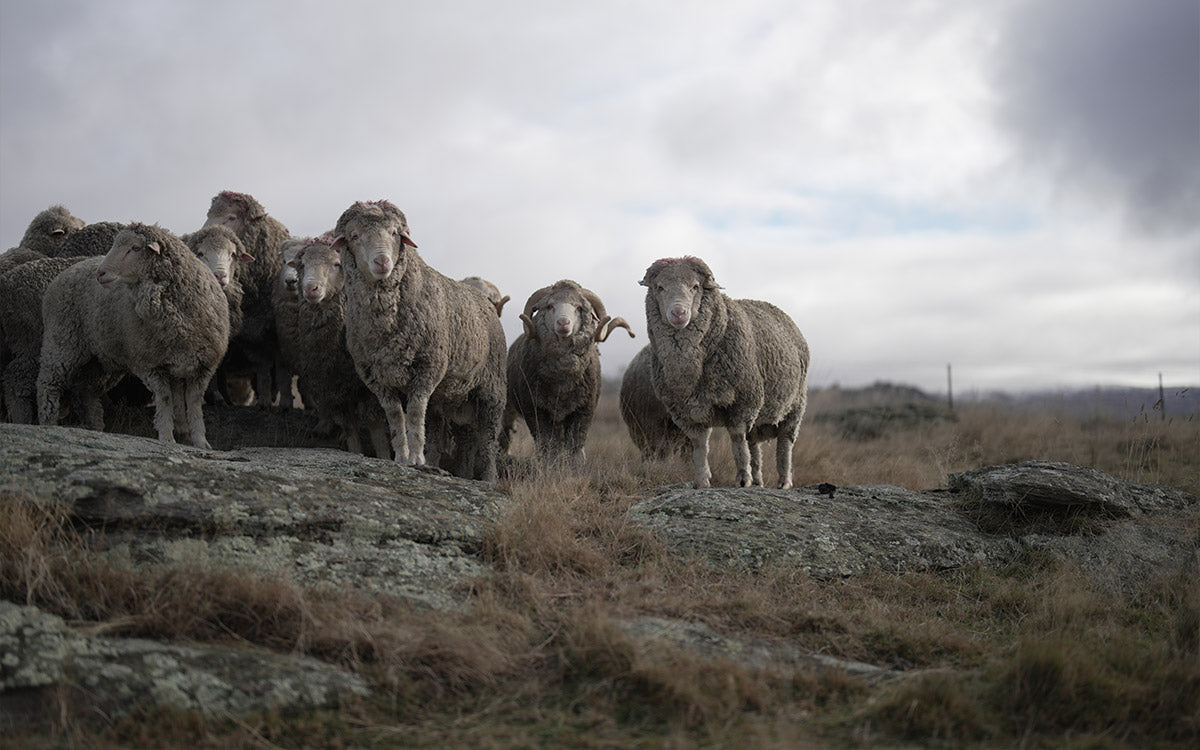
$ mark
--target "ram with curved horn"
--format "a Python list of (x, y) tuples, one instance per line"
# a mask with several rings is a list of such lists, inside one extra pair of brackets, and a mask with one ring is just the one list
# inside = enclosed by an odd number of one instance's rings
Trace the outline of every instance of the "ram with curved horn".
[(599, 397), (601, 382), (598, 343), (605, 341), (615, 328), (625, 328), (633, 338), (632, 328), (623, 318), (610, 316), (598, 295), (571, 280), (562, 280), (530, 294), (520, 318), (525, 330), (511, 345), (507, 357), (508, 396), (501, 436), (501, 448), (506, 450), (517, 414), (523, 419), (530, 431), (540, 456), (547, 462), (568, 462), (578, 467), (585, 458), (584, 445)]

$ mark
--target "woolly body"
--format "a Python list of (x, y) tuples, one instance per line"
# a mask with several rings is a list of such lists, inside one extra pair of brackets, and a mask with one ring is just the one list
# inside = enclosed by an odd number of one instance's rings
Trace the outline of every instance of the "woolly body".
[(651, 369), (654, 392), (692, 443), (696, 487), (708, 487), (711, 477), (707, 459), (708, 441), (713, 426), (726, 427), (730, 433), (739, 486), (762, 485), (760, 441), (777, 436), (776, 455), (780, 487), (792, 486), (791, 451), (806, 405), (806, 379), (809, 362), (808, 344), (793, 321), (773, 304), (756, 300), (733, 300), (720, 292), (710, 269), (700, 258), (689, 258), (659, 260), (648, 269), (641, 283), (647, 287), (646, 314), (653, 360)]
[(629, 364), (623, 376), (619, 394), (619, 410), (631, 438), (642, 454), (644, 459), (665, 459), (674, 454), (685, 455), (689, 446), (688, 438), (674, 422), (666, 408), (654, 392), (652, 372), (653, 353), (648, 344), (636, 354)]
[(38, 213), (28, 226), (18, 246), (53, 257), (58, 246), (70, 236), (85, 226), (83, 221), (75, 217), (62, 205), (54, 205)]
[(424, 465), (426, 413), (446, 418), (457, 449), (456, 475), (495, 480), (498, 432), (505, 401), (505, 346), (503, 329), (492, 305), (476, 290), (443, 275), (427, 265), (415, 251), (403, 213), (389, 202), (355, 203), (339, 217), (334, 246), (341, 249), (346, 276), (347, 306), (347, 345), (361, 378), (376, 396), (386, 412), (396, 461)]
[[(67, 269), (50, 283), (43, 302), (44, 336), (38, 382), (39, 420), (44, 424), (56, 424), (64, 390), (86, 385), (91, 364), (96, 362), (107, 377), (131, 372), (152, 392), (156, 406), (155, 423), (159, 439), (174, 443), (174, 429), (190, 433), (192, 445), (208, 448), (201, 408), (204, 390), (226, 348), (229, 336), (228, 304), (212, 272), (191, 253), (181, 240), (158, 226), (134, 224), (120, 233), (105, 258), (88, 258)], [(87, 413), (90, 426), (102, 430), (102, 415), (97, 409)], [(93, 391), (82, 394), (97, 404), (100, 393)]]

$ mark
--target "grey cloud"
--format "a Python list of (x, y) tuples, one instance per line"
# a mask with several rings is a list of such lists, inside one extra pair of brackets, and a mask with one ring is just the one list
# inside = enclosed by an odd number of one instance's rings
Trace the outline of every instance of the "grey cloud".
[(1057, 0), (1053, 2), (1027, 2), (1016, 10), (999, 39), (995, 71), (1000, 102), (999, 117), (1016, 139), (1025, 158), (1040, 168), (1049, 168), (1062, 184), (1094, 197), (1114, 195), (1127, 206), (1128, 217), (1137, 228), (1157, 232), (1191, 232), (1200, 228), (1200, 3), (1184, 0)]

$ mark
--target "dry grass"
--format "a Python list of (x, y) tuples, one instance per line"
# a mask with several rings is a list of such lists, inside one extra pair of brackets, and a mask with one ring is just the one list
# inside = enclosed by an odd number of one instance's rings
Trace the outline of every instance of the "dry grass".
[[(691, 471), (682, 461), (643, 463), (606, 396), (589, 437), (587, 466), (581, 472), (525, 470), (501, 483), (513, 499), (485, 550), (496, 575), (475, 584), (476, 606), (456, 614), (414, 613), (396, 601), (302, 589), (287, 580), (258, 580), (233, 571), (167, 567), (151, 575), (113, 568), (87, 553), (88, 541), (59, 515), (10, 495), (0, 499), (0, 596), (34, 603), (95, 631), (166, 639), (242, 643), (311, 655), (362, 673), (376, 689), (373, 700), (341, 711), (302, 717), (262, 716), (233, 721), (161, 714), (103, 726), (63, 724), (20, 739), (32, 745), (97, 746), (639, 747), (893, 745), (1096, 747), (1183, 746), (1200, 738), (1200, 579), (1196, 571), (1166, 575), (1133, 592), (1117, 593), (1088, 581), (1067, 564), (1032, 557), (1006, 570), (966, 569), (944, 574), (877, 575), (824, 582), (784, 568), (750, 576), (717, 570), (670, 555), (626, 518), (629, 506), (653, 488), (686, 481)], [(1133, 481), (1158, 482), (1200, 493), (1200, 424), (1193, 420), (1084, 421), (1054, 414), (1022, 415), (991, 406), (967, 406), (950, 423), (919, 425), (864, 442), (845, 439), (828, 423), (805, 425), (795, 451), (797, 484), (892, 484), (918, 489), (943, 485), (948, 472), (1032, 458), (1085, 464)], [(681, 648), (634, 638), (619, 623), (644, 614), (702, 623), (719, 632), (904, 670), (915, 676), (881, 689), (825, 668), (764, 669), (702, 658)], [(726, 439), (714, 440), (714, 479), (727, 484), (734, 473)], [(526, 432), (513, 442), (518, 459), (534, 454)]]

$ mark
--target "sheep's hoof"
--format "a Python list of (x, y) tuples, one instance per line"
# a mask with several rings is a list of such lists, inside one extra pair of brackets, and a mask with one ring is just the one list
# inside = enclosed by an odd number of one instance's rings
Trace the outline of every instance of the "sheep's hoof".
[(753, 486), (753, 481), (751, 476), (745, 472), (738, 472), (737, 479), (737, 486), (742, 487), (749, 487)]

